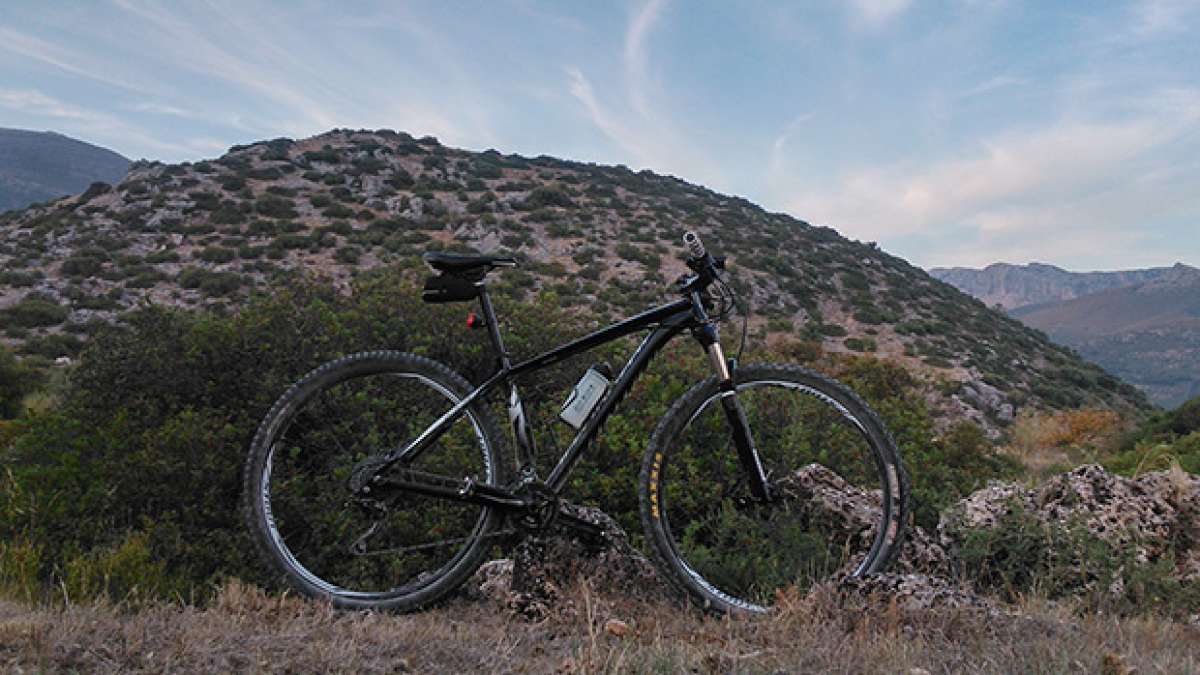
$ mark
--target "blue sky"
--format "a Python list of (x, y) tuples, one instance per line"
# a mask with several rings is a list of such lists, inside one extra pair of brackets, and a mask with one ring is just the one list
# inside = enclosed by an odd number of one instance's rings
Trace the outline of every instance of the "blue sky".
[(1004, 0), (859, 0), (783, 3), (682, 0), (433, 2), (83, 1), (6, 0), (0, 20), (0, 126), (56, 130), (130, 155), (175, 162), (217, 156), (233, 144), (280, 136), (303, 138), (335, 127), (388, 128), (435, 135), (449, 145), (650, 168), (754, 201), (883, 247), (922, 266), (1046, 261), (1072, 269), (1117, 269), (1182, 262), (1200, 264), (1200, 0), (1128, 0), (1120, 2), (1011, 2)]

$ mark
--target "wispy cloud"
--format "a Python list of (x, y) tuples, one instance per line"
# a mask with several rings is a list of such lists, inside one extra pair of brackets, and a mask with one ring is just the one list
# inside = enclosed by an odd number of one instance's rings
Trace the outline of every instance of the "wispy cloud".
[(203, 119), (202, 115), (196, 112), (167, 104), (155, 102), (142, 102), (126, 106), (126, 109), (137, 112), (178, 117), (186, 119)]
[(258, 95), (264, 96), (299, 114), (304, 121), (322, 128), (337, 126), (338, 119), (327, 106), (309, 95), (305, 87), (297, 86), (288, 75), (269, 60), (251, 59), (221, 45), (194, 26), (158, 6), (129, 0), (115, 0), (117, 6), (132, 16), (150, 25), (160, 48), (159, 53), (173, 56), (176, 66), (218, 79)]
[(141, 93), (148, 93), (146, 87), (114, 75), (105, 67), (98, 67), (95, 55), (85, 55), (64, 47), (8, 28), (0, 27), (0, 50), (5, 50), (55, 67), (70, 74), (130, 91)]
[(850, 5), (854, 12), (855, 23), (863, 27), (873, 29), (881, 28), (907, 11), (912, 4), (912, 0), (851, 0)]
[(987, 80), (964, 91), (960, 94), (960, 98), (970, 98), (992, 92), (998, 90), (1028, 84), (1026, 79), (1008, 75), (998, 75)]
[[(30, 119), (47, 118), (54, 120), (53, 125), (54, 130), (81, 136), (91, 141), (103, 143), (119, 151), (128, 145), (193, 156), (200, 150), (209, 151), (213, 149), (212, 143), (206, 140), (198, 144), (163, 139), (112, 114), (68, 103), (37, 90), (0, 89), (0, 108), (18, 113)], [(221, 143), (220, 149), (228, 145)]]
[(1176, 34), (1186, 32), (1189, 28), (1189, 20), (1200, 13), (1200, 0), (1141, 0), (1134, 5), (1135, 21), (1130, 25), (1134, 36), (1143, 39), (1172, 33)]
[(643, 138), (633, 130), (627, 127), (598, 103), (591, 83), (577, 67), (569, 66), (565, 69), (569, 80), (569, 91), (583, 106), (591, 122), (607, 137), (635, 159), (640, 164), (653, 163), (653, 153), (643, 142)]
[(626, 32), (624, 52), (624, 62), (629, 83), (629, 93), (635, 109), (644, 116), (650, 117), (650, 107), (647, 101), (647, 91), (649, 80), (646, 46), (648, 36), (654, 24), (658, 19), (667, 0), (649, 0), (634, 16)]
[(71, 106), (35, 90), (24, 90), (0, 89), (0, 107), (31, 114), (61, 119), (93, 121), (101, 118), (95, 113)]
[(795, 116), (774, 139), (771, 144), (770, 159), (767, 169), (767, 180), (774, 187), (781, 180), (785, 165), (785, 153), (787, 145), (803, 126), (807, 122), (814, 117), (814, 113), (806, 112)]
[(1120, 204), (1136, 205), (1145, 213), (1145, 195), (1153, 193), (1159, 200), (1183, 198), (1184, 184), (1173, 180), (1148, 185), (1139, 162), (1151, 153), (1200, 130), (1200, 95), (1195, 91), (1175, 90), (1160, 92), (1140, 117), (1121, 122), (1100, 123), (1064, 122), (1044, 128), (1004, 134), (981, 143), (975, 157), (938, 160), (923, 166), (903, 165), (854, 171), (826, 190), (809, 191), (789, 202), (789, 209), (819, 222), (833, 223), (848, 234), (868, 240), (919, 234), (930, 235), (965, 227), (981, 237), (1029, 236), (1082, 222), (1094, 230), (1106, 224), (1117, 226), (1113, 213), (1134, 218), (1134, 212)]
[(686, 136), (686, 120), (674, 116), (663, 108), (662, 97), (651, 97), (649, 91), (653, 88), (649, 62), (649, 37), (666, 4), (665, 0), (651, 0), (639, 8), (627, 25), (621, 59), (625, 77), (623, 96), (605, 97), (610, 100), (629, 100), (629, 109), (614, 108), (600, 103), (593, 83), (578, 66), (565, 67), (568, 91), (582, 106), (592, 124), (628, 155), (630, 161), (638, 167), (681, 174), (719, 187), (722, 183), (722, 173), (715, 163), (703, 153), (701, 144), (689, 141)]

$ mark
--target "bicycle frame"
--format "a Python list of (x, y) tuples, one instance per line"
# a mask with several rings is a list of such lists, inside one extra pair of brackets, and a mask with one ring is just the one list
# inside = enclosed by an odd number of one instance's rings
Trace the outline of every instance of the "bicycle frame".
[[(642, 330), (651, 329), (622, 368), (616, 379), (562, 455), (544, 483), (555, 494), (561, 493), (569, 474), (587, 446), (659, 350), (682, 331), (689, 330), (708, 353), (716, 372), (729, 387), (722, 401), (733, 427), (733, 433), (740, 458), (754, 475), (750, 484), (760, 487), (755, 493), (766, 499), (765, 478), (740, 406), (737, 402), (731, 374), (720, 347), (715, 326), (708, 318), (700, 292), (692, 290), (687, 298), (654, 308), (574, 340), (540, 355), (514, 365), (505, 349), (494, 310), (484, 284), (478, 283), (479, 299), (493, 347), (498, 356), (499, 370), (456, 404), (410, 443), (387, 454), (385, 467), (414, 460), (448, 430), (470, 405), (503, 385), (509, 385), (508, 410), (520, 462), (520, 481), (536, 482), (535, 442), (528, 426), (523, 404), (514, 380), (521, 375), (546, 367), (601, 345)], [(505, 489), (477, 483), (468, 478), (458, 487), (392, 479), (389, 485), (432, 496), (510, 508), (526, 506), (522, 499)]]

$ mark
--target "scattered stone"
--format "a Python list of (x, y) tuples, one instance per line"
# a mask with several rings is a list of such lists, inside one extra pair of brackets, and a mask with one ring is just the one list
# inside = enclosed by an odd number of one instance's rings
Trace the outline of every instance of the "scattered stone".
[(605, 622), (604, 627), (605, 632), (616, 637), (621, 638), (628, 636), (633, 631), (628, 624), (618, 619), (610, 619)]
[(920, 611), (940, 609), (957, 609), (978, 610), (990, 613), (1001, 613), (994, 602), (956, 585), (942, 577), (919, 574), (900, 574), (887, 572), (863, 577), (846, 577), (838, 582), (836, 588), (844, 596), (849, 595), (865, 600), (871, 604), (893, 605), (907, 611)]

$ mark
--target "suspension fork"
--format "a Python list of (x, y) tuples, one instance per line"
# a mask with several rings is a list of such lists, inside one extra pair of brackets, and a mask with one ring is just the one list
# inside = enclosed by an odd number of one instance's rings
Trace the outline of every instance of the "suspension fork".
[(752, 496), (757, 500), (764, 502), (771, 500), (771, 496), (767, 480), (744, 409), (738, 397), (736, 385), (719, 341), (719, 335), (715, 324), (708, 318), (698, 294), (693, 292), (693, 311), (698, 324), (692, 329), (693, 336), (705, 349), (718, 380), (720, 403), (728, 420), (739, 461), (746, 476)]

